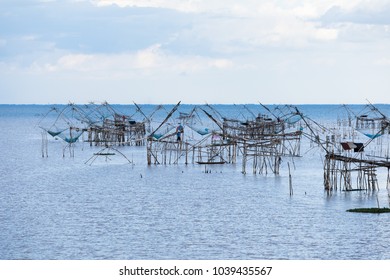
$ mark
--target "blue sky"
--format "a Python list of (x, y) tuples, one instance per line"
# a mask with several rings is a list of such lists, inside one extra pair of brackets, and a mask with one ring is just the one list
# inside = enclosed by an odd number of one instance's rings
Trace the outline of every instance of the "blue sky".
[(390, 1), (326, 0), (321, 1), (195, 0), (62, 0), (0, 0), (0, 103), (37, 103), (41, 104), (74, 102), (79, 103), (107, 101), (111, 103), (177, 103), (254, 103), (261, 102), (267, 104), (366, 103), (366, 99), (373, 103), (390, 103)]

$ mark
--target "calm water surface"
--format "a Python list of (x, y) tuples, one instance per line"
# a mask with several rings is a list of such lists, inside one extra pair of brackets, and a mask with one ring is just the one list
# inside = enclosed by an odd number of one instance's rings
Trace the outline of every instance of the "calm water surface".
[[(21, 106), (1, 105), (0, 110), (1, 143), (0, 170), (0, 259), (390, 259), (389, 243), (390, 237), (390, 215), (378, 215), (347, 213), (347, 209), (361, 207), (376, 207), (377, 199), (383, 207), (389, 205), (384, 176), (380, 177), (380, 191), (375, 193), (355, 192), (346, 193), (339, 191), (329, 195), (324, 192), (321, 156), (318, 150), (308, 151), (303, 157), (294, 159), (295, 168), (292, 172), (294, 195), (289, 195), (287, 160), (283, 160), (280, 175), (265, 175), (241, 174), (241, 165), (210, 166), (211, 173), (205, 173), (205, 166), (189, 165), (146, 166), (145, 147), (120, 148), (135, 164), (127, 164), (120, 159), (107, 162), (97, 162), (91, 166), (84, 164), (99, 148), (80, 143), (76, 146), (74, 158), (62, 157), (63, 144), (58, 140), (49, 140), (49, 158), (41, 158), (41, 137), (39, 129), (36, 125), (42, 114), (48, 110), (49, 106)], [(302, 106), (308, 111), (321, 118), (326, 118), (327, 106)], [(233, 106), (221, 108), (233, 111)]]

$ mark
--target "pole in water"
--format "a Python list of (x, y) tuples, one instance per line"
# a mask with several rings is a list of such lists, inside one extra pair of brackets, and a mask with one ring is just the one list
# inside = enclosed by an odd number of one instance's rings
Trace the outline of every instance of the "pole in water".
[(290, 171), (290, 166), (289, 162), (287, 162), (288, 166), (289, 174), (289, 186), (290, 196), (294, 195), (293, 194), (292, 179), (292, 177)]

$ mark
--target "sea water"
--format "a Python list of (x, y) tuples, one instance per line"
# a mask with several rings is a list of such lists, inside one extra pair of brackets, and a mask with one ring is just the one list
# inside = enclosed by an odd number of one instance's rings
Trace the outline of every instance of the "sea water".
[[(74, 147), (74, 158), (70, 156), (61, 139), (49, 138), (48, 157), (42, 157), (41, 147), (42, 141), (41, 130), (38, 124), (52, 105), (0, 105), (0, 141), (1, 145), (0, 162), (0, 259), (184, 259), (389, 259), (390, 214), (363, 214), (346, 212), (347, 209), (365, 207), (389, 207), (389, 201), (384, 174), (379, 174), (380, 191), (371, 192), (345, 192), (338, 190), (330, 194), (324, 191), (323, 180), (323, 153), (317, 148), (302, 144), (302, 157), (283, 159), (279, 175), (243, 173), (240, 164), (211, 165), (207, 166), (193, 164), (147, 165), (146, 148), (142, 146), (118, 147), (131, 163), (120, 157), (97, 161), (90, 165), (85, 163), (95, 153), (102, 149), (79, 141)], [(336, 120), (335, 105), (301, 105), (300, 110), (313, 119), (323, 122)], [(229, 117), (240, 117), (237, 105), (215, 105), (216, 109)], [(290, 195), (287, 162), (291, 165), (293, 195)], [(390, 110), (390, 105), (381, 105), (381, 110), (387, 114)], [(150, 112), (155, 108), (151, 105), (143, 105), (145, 111)], [(183, 111), (190, 109), (192, 105), (182, 105)], [(126, 112), (126, 106), (117, 105), (118, 109)], [(250, 105), (253, 110), (260, 105)]]

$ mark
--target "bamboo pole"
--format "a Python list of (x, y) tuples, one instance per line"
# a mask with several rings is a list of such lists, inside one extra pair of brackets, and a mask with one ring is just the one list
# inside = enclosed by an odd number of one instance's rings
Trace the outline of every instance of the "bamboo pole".
[(289, 176), (289, 186), (290, 196), (294, 195), (293, 194), (292, 179), (291, 173), (290, 170), (290, 166), (289, 162), (287, 162), (288, 166)]

